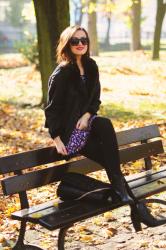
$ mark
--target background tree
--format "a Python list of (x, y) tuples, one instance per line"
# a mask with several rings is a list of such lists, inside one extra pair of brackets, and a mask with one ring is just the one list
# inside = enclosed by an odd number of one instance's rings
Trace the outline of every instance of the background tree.
[(131, 9), (131, 25), (132, 37), (131, 48), (133, 51), (141, 49), (141, 0), (131, 0), (133, 1)]
[(81, 27), (83, 15), (84, 14), (83, 11), (83, 5), (84, 5), (82, 1), (83, 0), (72, 0), (71, 2), (73, 3), (74, 7), (74, 22), (76, 25), (80, 25)]
[(20, 26), (24, 23), (24, 19), (22, 15), (22, 11), (24, 6), (24, 0), (10, 0), (9, 4), (9, 8), (7, 9), (5, 14), (6, 18), (6, 19), (10, 24), (11, 25), (15, 27), (19, 27)]
[(157, 0), (157, 4), (156, 21), (154, 35), (153, 48), (153, 52), (152, 59), (159, 59), (160, 42), (161, 33), (162, 29), (162, 26), (164, 18), (166, 11), (166, 1), (162, 0)]
[(35, 9), (37, 24), (38, 45), (39, 53), (39, 63), (41, 75), (42, 85), (42, 94), (43, 92), (42, 102), (45, 106), (47, 99), (47, 86), (48, 78), (54, 68), (56, 64), (55, 57), (55, 53), (56, 45), (59, 39), (60, 34), (69, 24), (69, 0), (51, 0), (43, 1), (33, 0)]
[(126, 1), (120, 0), (116, 0), (114, 1), (115, 7), (113, 10), (113, 14), (117, 17), (115, 18), (123, 19), (126, 24), (131, 31), (131, 49), (133, 50), (137, 50), (141, 48), (141, 6), (141, 0), (124, 0)]
[(99, 52), (98, 49), (98, 45), (97, 28), (97, 24), (96, 7), (96, 0), (88, 0), (88, 29), (88, 33), (90, 38), (91, 44), (91, 49), (90, 47), (91, 53), (91, 55), (96, 56), (98, 56)]
[(106, 17), (107, 23), (107, 29), (104, 41), (104, 46), (107, 48), (109, 48), (110, 44), (110, 35), (111, 21), (111, 13), (108, 13)]
[(107, 28), (105, 37), (104, 42), (104, 44), (105, 48), (109, 48), (110, 46), (110, 36), (111, 24), (111, 20), (112, 12), (114, 11), (115, 3), (113, 3), (117, 0), (100, 0), (99, 3), (101, 2), (102, 6), (101, 5), (103, 14), (105, 16), (107, 24)]

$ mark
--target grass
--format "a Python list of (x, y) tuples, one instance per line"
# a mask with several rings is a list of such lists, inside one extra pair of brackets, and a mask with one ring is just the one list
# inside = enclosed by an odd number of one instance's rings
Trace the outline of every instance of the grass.
[[(126, 41), (126, 42), (113, 43), (109, 45), (105, 45), (104, 43), (100, 43), (100, 50), (104, 52), (105, 51), (112, 50), (110, 51), (116, 52), (121, 51), (130, 50), (131, 45), (130, 43)], [(143, 38), (141, 39), (142, 49), (150, 52), (151, 53), (153, 45), (153, 43), (152, 39), (147, 39)], [(164, 38), (160, 40), (160, 50), (166, 50), (166, 38), (165, 40)]]
[[(166, 80), (165, 66), (166, 58), (166, 52), (161, 52), (161, 61), (152, 61), (151, 58), (150, 52), (141, 51), (135, 52), (123, 51), (115, 52), (111, 51), (109, 52), (101, 52), (99, 57), (94, 57), (99, 66), (101, 86), (102, 86), (102, 94), (101, 92), (102, 105), (100, 111), (100, 115), (105, 115), (116, 121), (126, 122), (127, 121), (136, 120), (140, 121), (141, 119), (148, 120), (160, 121), (165, 119), (166, 106), (165, 102), (166, 96), (165, 80)], [(25, 62), (18, 53), (15, 57), (12, 53), (11, 55), (0, 55), (0, 63), (5, 62), (5, 68), (0, 70), (1, 81), (0, 88), (0, 102), (10, 104), (21, 108), (25, 107), (29, 108), (40, 103), (41, 95), (41, 89), (40, 74), (36, 71), (34, 67)], [(15, 64), (17, 67), (11, 67)], [(22, 67), (18, 67), (22, 63)]]
[(122, 52), (102, 52), (100, 58), (95, 58), (98, 62), (101, 74), (102, 96), (103, 105), (100, 112), (116, 120), (124, 122), (137, 119), (146, 121), (153, 120), (156, 122), (164, 120), (166, 116), (166, 106), (165, 102), (166, 96), (166, 89), (165, 85), (166, 75), (165, 70), (166, 52), (161, 52), (161, 61), (152, 61), (149, 52), (140, 51), (132, 53), (126, 51)]
[(100, 113), (100, 114), (108, 117), (115, 120), (123, 122), (134, 120), (136, 119), (138, 121), (145, 119), (146, 120), (153, 119), (159, 122), (165, 119), (166, 104), (162, 103), (154, 104), (152, 104), (147, 101), (143, 101), (141, 102), (140, 102), (138, 108), (137, 106), (137, 111), (136, 109), (132, 109), (132, 105), (130, 108), (124, 108), (126, 107), (122, 104), (109, 103), (101, 106)]

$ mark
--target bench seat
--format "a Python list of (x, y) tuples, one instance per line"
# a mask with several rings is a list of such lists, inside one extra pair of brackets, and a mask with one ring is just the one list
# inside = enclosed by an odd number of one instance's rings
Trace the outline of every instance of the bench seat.
[[(113, 203), (109, 202), (98, 203), (96, 202), (83, 202), (74, 200), (72, 201), (66, 201), (64, 202), (58, 199), (50, 201), (43, 204), (26, 209), (21, 210), (12, 214), (12, 218), (19, 220), (24, 220), (35, 223), (35, 224), (39, 224), (46, 228), (50, 230), (54, 230), (60, 228), (62, 228), (79, 221), (105, 212), (122, 206), (122, 204), (114, 202)], [(129, 185), (132, 191), (136, 198), (140, 200), (155, 194), (166, 190), (166, 166), (160, 167), (160, 171), (156, 171), (150, 170), (143, 172), (144, 173), (135, 174), (131, 177), (126, 178)]]

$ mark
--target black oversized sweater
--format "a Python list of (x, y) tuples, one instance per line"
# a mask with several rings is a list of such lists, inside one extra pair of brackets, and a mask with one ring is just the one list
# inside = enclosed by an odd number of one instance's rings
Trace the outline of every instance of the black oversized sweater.
[(45, 109), (45, 116), (46, 120), (45, 123), (45, 127), (49, 129), (50, 137), (54, 138), (59, 135), (64, 143), (68, 143), (67, 142), (72, 132), (75, 127), (78, 120), (86, 111), (92, 114), (96, 114), (99, 109), (100, 103), (100, 86), (98, 68), (95, 61), (89, 58), (83, 61), (84, 70), (86, 77), (86, 90), (82, 88), (81, 84), (83, 84), (80, 77), (80, 72), (78, 67), (76, 63), (70, 63), (64, 66), (59, 65), (52, 74), (49, 79), (48, 86), (48, 98), (47, 105)]

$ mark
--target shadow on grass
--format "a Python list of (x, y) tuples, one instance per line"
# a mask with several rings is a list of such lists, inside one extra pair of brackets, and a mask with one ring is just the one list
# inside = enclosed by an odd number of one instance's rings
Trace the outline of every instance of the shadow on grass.
[(38, 108), (44, 109), (44, 104), (41, 103), (35, 104), (23, 102), (17, 102), (19, 101), (12, 99), (14, 100), (9, 99), (5, 100), (6, 99), (1, 99), (0, 97), (0, 105), (1, 103), (3, 104), (7, 104), (12, 105), (18, 108), (25, 109), (23, 108), (27, 109), (25, 108), (29, 109)]
[(100, 111), (100, 115), (104, 116), (121, 121), (126, 122), (130, 120), (136, 120), (149, 119), (153, 118), (153, 114), (149, 111), (144, 111), (140, 113), (136, 112), (135, 112), (131, 110), (126, 109), (123, 105), (110, 103), (111, 104), (106, 104), (101, 106)]
[[(139, 107), (136, 111), (133, 107), (133, 110), (131, 105), (131, 109), (127, 108), (122, 104), (111, 103), (103, 104), (102, 104), (100, 108), (99, 115), (105, 116), (118, 121), (125, 122), (132, 120), (138, 120), (138, 121), (146, 119), (154, 119), (158, 118), (159, 119), (163, 119), (163, 117), (165, 117), (166, 108), (166, 104), (164, 103), (151, 103), (147, 101), (141, 101), (143, 102), (139, 103)], [(11, 105), (15, 107), (18, 111), (18, 109), (23, 110), (32, 110), (30, 109), (42, 110), (43, 113), (44, 111), (44, 105), (42, 104), (35, 104), (33, 105), (29, 103), (18, 102), (10, 100), (11, 101), (0, 100), (0, 103)]]

